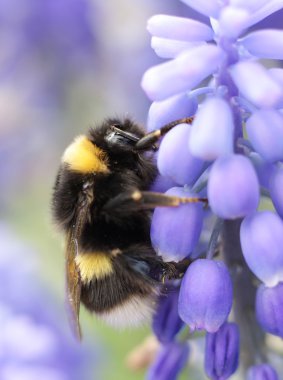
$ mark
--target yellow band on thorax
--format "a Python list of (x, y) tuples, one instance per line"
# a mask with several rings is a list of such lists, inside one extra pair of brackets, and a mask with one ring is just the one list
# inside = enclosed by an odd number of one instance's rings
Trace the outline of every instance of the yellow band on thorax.
[(94, 279), (101, 279), (109, 275), (113, 272), (113, 267), (112, 263), (111, 256), (103, 252), (92, 252), (88, 253), (83, 253), (76, 256), (75, 260), (80, 272), (81, 277), (83, 282), (89, 282)]
[(104, 173), (108, 172), (107, 161), (107, 156), (105, 152), (101, 149), (95, 145), (84, 135), (80, 135), (75, 139), (73, 143), (68, 146), (64, 153), (62, 158), (62, 162), (68, 164), (71, 170), (77, 171), (83, 173), (88, 173), (97, 172)]

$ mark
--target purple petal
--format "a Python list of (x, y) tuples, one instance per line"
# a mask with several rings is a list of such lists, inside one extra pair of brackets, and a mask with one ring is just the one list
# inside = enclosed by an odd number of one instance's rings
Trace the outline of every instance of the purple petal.
[(268, 0), (264, 1), (259, 2), (262, 6), (252, 13), (249, 21), (248, 26), (251, 26), (255, 24), (264, 19), (273, 13), (283, 8), (283, 1), (281, 0)]
[(270, 178), (269, 187), (271, 197), (275, 208), (280, 217), (283, 218), (283, 191), (282, 193), (283, 185), (283, 169), (280, 167), (273, 171), (273, 172)]
[(149, 380), (176, 380), (179, 374), (187, 362), (189, 354), (189, 347), (187, 344), (177, 343), (170, 343), (161, 348), (153, 364), (149, 369), (146, 379)]
[(212, 167), (209, 177), (208, 184), (208, 197), (210, 206), (213, 212), (223, 219), (232, 219), (242, 217), (255, 211), (259, 202), (259, 183), (254, 168), (248, 159), (241, 155), (230, 155), (216, 160)]
[(234, 323), (224, 323), (216, 333), (207, 333), (206, 336), (205, 363), (205, 369), (206, 373), (211, 379), (215, 380), (224, 379), (228, 379), (236, 370), (238, 366), (239, 358), (239, 331), (238, 326)]
[(256, 298), (256, 313), (257, 319), (264, 331), (275, 335), (283, 338), (283, 283), (280, 283), (276, 286), (270, 288), (262, 285), (258, 288)]
[(212, 29), (207, 25), (195, 20), (191, 19), (167, 15), (155, 15), (148, 20), (147, 29), (154, 36), (174, 40), (186, 41), (190, 42), (199, 41), (205, 41), (212, 40), (214, 35)]
[(272, 176), (274, 172), (276, 167), (273, 164), (269, 163), (262, 159), (262, 158), (259, 154), (255, 152), (251, 152), (249, 155), (249, 159), (251, 160), (256, 171), (259, 182), (261, 186), (267, 189), (269, 188), (271, 176)]
[(190, 329), (193, 331), (197, 329), (204, 329), (212, 333), (217, 331), (226, 320), (230, 312), (232, 305), (232, 282), (228, 270), (223, 262), (204, 259), (196, 259), (189, 267), (182, 281), (181, 286), (179, 300), (179, 313), (184, 322), (189, 325)]
[(162, 101), (153, 102), (150, 107), (148, 114), (147, 129), (148, 131), (152, 131), (160, 128), (170, 122), (186, 117), (194, 115), (196, 111), (197, 107), (197, 103), (195, 99), (189, 97), (186, 93), (182, 93), (168, 98)]
[(153, 319), (152, 327), (155, 334), (161, 343), (162, 342), (164, 344), (173, 341), (176, 335), (181, 329), (184, 325), (183, 321), (180, 318), (178, 312), (178, 303), (179, 291), (175, 289), (169, 289), (168, 293), (160, 296), (158, 302), (157, 308)]
[(277, 30), (267, 29), (265, 30), (259, 30), (251, 33), (244, 37), (241, 41), (241, 43), (249, 53), (256, 56), (260, 58), (277, 59), (283, 59), (283, 30)]
[(174, 58), (181, 53), (185, 51), (202, 45), (206, 43), (202, 42), (190, 42), (175, 40), (164, 38), (156, 37), (152, 37), (151, 42), (151, 46), (152, 48), (159, 57), (164, 58)]
[(268, 364), (261, 364), (250, 367), (247, 373), (247, 380), (279, 380), (278, 376), (275, 370)]
[(198, 112), (194, 121), (193, 124), (189, 141), (189, 151), (195, 156), (203, 159), (204, 160), (213, 160), (220, 156), (226, 155), (233, 152), (234, 125), (231, 108), (226, 101), (220, 98), (208, 98)]
[(247, 133), (250, 140), (253, 146), (258, 153), (268, 162), (274, 162), (283, 159), (283, 118), (282, 114), (277, 111), (273, 110), (259, 110), (252, 115), (247, 121), (246, 126)]
[(188, 184), (189, 185), (193, 184), (197, 179), (205, 168), (204, 161), (201, 160), (193, 156), (188, 149), (187, 144), (190, 134), (191, 127), (186, 124), (180, 124), (166, 134), (162, 141), (158, 152), (157, 165), (160, 173), (164, 176), (170, 177), (175, 183), (182, 185)]
[[(269, 69), (268, 72), (271, 76), (278, 84), (282, 89), (283, 87), (283, 69), (281, 68), (271, 68), (273, 69)], [(283, 108), (283, 99), (278, 103), (277, 108)]]
[(151, 100), (162, 100), (178, 93), (188, 91), (216, 70), (220, 63), (223, 57), (223, 52), (219, 47), (209, 44), (207, 44), (183, 53), (173, 60), (153, 67), (146, 71), (143, 77), (141, 85)]
[(222, 6), (221, 1), (213, 0), (205, 1), (207, 0), (197, 0), (199, 1), (191, 0), (181, 0), (182, 2), (186, 4), (200, 13), (205, 15), (211, 17), (217, 18), (220, 10)]
[(248, 0), (250, 1), (244, 0), (229, 0), (229, 4), (231, 4), (231, 5), (239, 8), (243, 8), (249, 11), (250, 12), (255, 12), (257, 11), (267, 4), (270, 0)]
[(232, 66), (230, 70), (233, 80), (241, 92), (246, 98), (257, 106), (265, 108), (275, 107), (282, 101), (283, 97), (283, 88), (277, 83), (263, 66), (257, 63), (248, 61), (242, 61)]
[(249, 12), (245, 9), (231, 6), (226, 6), (221, 12), (219, 18), (219, 23), (217, 27), (219, 32), (218, 33), (227, 37), (233, 38), (237, 38), (242, 32), (245, 29), (250, 16)]
[[(190, 254), (197, 243), (201, 232), (203, 220), (203, 205), (200, 203), (188, 203), (175, 208), (171, 207), (158, 207), (154, 210), (151, 227), (151, 239), (154, 249), (162, 256), (165, 261), (169, 261), (173, 260), (177, 261), (186, 257)], [(166, 192), (166, 194), (186, 197), (197, 196), (181, 188), (175, 187)]]
[(244, 257), (251, 271), (262, 281), (268, 286), (275, 286), (278, 282), (283, 281), (283, 257), (282, 253), (283, 239), (283, 222), (277, 214), (269, 211), (264, 211), (262, 212), (258, 212), (245, 218), (241, 224), (240, 235), (241, 244)]
[(162, 176), (163, 175), (158, 175), (155, 180), (150, 189), (150, 191), (161, 192), (165, 192), (171, 188), (177, 186), (177, 185), (171, 178)]

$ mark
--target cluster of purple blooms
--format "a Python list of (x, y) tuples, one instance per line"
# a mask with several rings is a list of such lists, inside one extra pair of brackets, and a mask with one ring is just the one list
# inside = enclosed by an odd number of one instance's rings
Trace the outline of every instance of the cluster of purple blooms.
[[(148, 29), (152, 36), (152, 46), (158, 56), (169, 60), (147, 70), (142, 81), (142, 87), (153, 102), (149, 111), (148, 130), (157, 129), (171, 121), (195, 115), (192, 125), (181, 124), (172, 129), (162, 140), (157, 159), (158, 168), (161, 175), (159, 186), (169, 194), (181, 196), (208, 196), (209, 209), (204, 209), (202, 203), (187, 204), (176, 209), (158, 208), (154, 211), (151, 233), (152, 244), (164, 259), (178, 261), (188, 256), (196, 258), (185, 274), (180, 288), (161, 298), (159, 308), (154, 319), (153, 328), (163, 347), (148, 374), (149, 379), (175, 380), (189, 357), (188, 341), (182, 341), (180, 331), (184, 324), (188, 325), (193, 338), (195, 330), (206, 330), (206, 336), (204, 365), (207, 376), (214, 380), (227, 379), (238, 369), (240, 345), (246, 358), (241, 365), (246, 380), (278, 380), (277, 372), (268, 361), (264, 333), (270, 333), (283, 338), (283, 165), (283, 70), (277, 60), (283, 60), (283, 30), (256, 28), (259, 22), (283, 8), (283, 0), (181, 0), (210, 19), (211, 26), (195, 20), (166, 15), (155, 15), (148, 21)], [(267, 196), (272, 200), (274, 211), (265, 210)], [(268, 59), (268, 69), (258, 59)]]

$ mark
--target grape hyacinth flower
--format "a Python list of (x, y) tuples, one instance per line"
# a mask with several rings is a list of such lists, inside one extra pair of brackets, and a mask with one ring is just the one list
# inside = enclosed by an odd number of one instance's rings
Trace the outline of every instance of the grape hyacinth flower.
[[(250, 379), (274, 377), (274, 370), (265, 370), (267, 358), (268, 351), (265, 341), (265, 331), (282, 337), (281, 316), (283, 312), (282, 290), (283, 280), (282, 238), (283, 234), (283, 195), (281, 183), (283, 184), (283, 73), (282, 65), (283, 55), (283, 30), (272, 29), (272, 18), (274, 13), (283, 9), (283, 0), (222, 0), (181, 1), (207, 18), (207, 23), (185, 18), (167, 15), (155, 15), (148, 20), (148, 30), (152, 36), (151, 44), (157, 55), (168, 60), (147, 70), (142, 78), (142, 86), (149, 98), (153, 101), (148, 114), (148, 131), (153, 131), (172, 121), (194, 116), (192, 123), (180, 124), (168, 132), (160, 143), (157, 159), (157, 165), (160, 173), (159, 184), (178, 184), (171, 189), (166, 188), (168, 194), (188, 195), (208, 198), (208, 207), (204, 209), (201, 204), (182, 205), (177, 208), (156, 208), (152, 217), (151, 236), (153, 247), (166, 261), (200, 257), (190, 265), (181, 283), (178, 309), (180, 316), (190, 329), (190, 339), (198, 336), (193, 332), (200, 329), (214, 335), (214, 347), (209, 350), (215, 354), (216, 362), (221, 363), (218, 354), (229, 349), (219, 337), (229, 318), (233, 318), (239, 329), (242, 353), (242, 369)], [(212, 358), (207, 357), (205, 366), (211, 379), (228, 379), (236, 369), (238, 351), (234, 348), (235, 355), (225, 357), (225, 367), (230, 369), (223, 375), (214, 373)], [(207, 219), (215, 221), (209, 232), (203, 229)], [(266, 196), (270, 198), (274, 206), (274, 211), (267, 208)], [(200, 251), (200, 242), (206, 242), (206, 250)], [(270, 20), (265, 22), (265, 29), (261, 29), (261, 20)], [(262, 59), (269, 60), (266, 68)], [(156, 316), (154, 321), (164, 321)]]
[(270, 365), (266, 364), (260, 364), (262, 365), (257, 365), (250, 368), (248, 371), (246, 380), (279, 380), (278, 376), (275, 370)]
[(205, 365), (206, 374), (212, 379), (216, 380), (221, 379), (226, 379), (230, 377), (236, 370), (238, 366), (239, 354), (239, 331), (238, 326), (234, 323), (224, 323), (216, 333), (207, 333), (206, 336)]

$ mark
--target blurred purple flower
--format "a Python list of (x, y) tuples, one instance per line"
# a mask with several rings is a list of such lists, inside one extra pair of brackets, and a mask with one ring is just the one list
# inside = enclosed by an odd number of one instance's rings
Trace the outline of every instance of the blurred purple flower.
[(159, 296), (157, 309), (153, 318), (152, 328), (159, 341), (164, 344), (168, 343), (174, 340), (175, 337), (184, 325), (178, 313), (178, 301), (179, 293), (178, 289), (169, 288), (167, 293), (163, 295)]
[(204, 259), (198, 259), (191, 264), (188, 269), (181, 284), (179, 300), (179, 314), (183, 321), (189, 326), (192, 331), (200, 329), (204, 329), (209, 332), (215, 333), (226, 320), (230, 312), (232, 304), (232, 284), (230, 276), (225, 264), (219, 261), (215, 261)]
[(1, 325), (0, 344), (0, 378), (7, 380), (21, 379), (26, 380), (46, 379), (51, 380), (76, 380), (89, 379), (90, 373), (94, 370), (93, 361), (97, 362), (97, 353), (89, 346), (76, 343), (65, 327), (65, 323), (56, 310), (56, 306), (47, 291), (42, 288), (35, 274), (36, 265), (35, 257), (29, 249), (16, 240), (14, 236), (4, 224), (0, 224), (0, 240), (2, 249), (0, 257), (0, 272), (2, 283), (0, 291), (0, 321)]
[(283, 339), (283, 283), (280, 283), (274, 287), (267, 287), (262, 285), (258, 288), (256, 298), (256, 315), (259, 322), (264, 330), (272, 334), (279, 336)]
[(234, 323), (224, 323), (216, 333), (207, 333), (206, 336), (205, 365), (206, 374), (213, 380), (224, 380), (229, 378), (236, 370), (238, 366), (240, 345), (239, 340), (239, 331), (238, 326)]
[(181, 371), (184, 367), (188, 359), (189, 353), (189, 346), (185, 343), (169, 343), (162, 347), (161, 348), (153, 364), (149, 369), (147, 376), (147, 380), (176, 380)]
[(275, 370), (270, 365), (266, 364), (260, 364), (258, 365), (252, 366), (248, 371), (246, 380), (279, 380), (278, 376)]
[(82, 74), (83, 70), (93, 69), (96, 41), (93, 28), (90, 23), (89, 14), (92, 6), (88, 0), (51, 0), (47, 1), (25, 0), (19, 4), (16, 0), (7, 1), (3, 0), (0, 4), (0, 30), (5, 36), (2, 46), (2, 63), (0, 73), (1, 80), (17, 80), (17, 84), (25, 85), (32, 93), (38, 103), (38, 96), (55, 97), (57, 101), (73, 78)]
[[(164, 15), (152, 16), (148, 22), (148, 29), (152, 36), (152, 47), (159, 56), (167, 61), (149, 69), (142, 78), (142, 87), (153, 102), (149, 112), (148, 127), (150, 131), (172, 121), (196, 114), (192, 126), (179, 125), (165, 136), (161, 144), (157, 160), (160, 174), (170, 178), (196, 195), (208, 196), (211, 212), (204, 213), (205, 218), (214, 214), (225, 220), (222, 229), (220, 219), (206, 236), (208, 258), (212, 258), (219, 245), (219, 235), (224, 240), (220, 248), (234, 277), (234, 283), (239, 287), (241, 274), (246, 272), (250, 286), (246, 293), (235, 291), (236, 296), (244, 298), (243, 304), (254, 308), (254, 290), (253, 277), (249, 269), (268, 286), (275, 286), (282, 278), (282, 226), (283, 204), (280, 185), (283, 154), (283, 70), (270, 60), (283, 60), (282, 47), (283, 30), (273, 30), (273, 20), (282, 18), (283, 0), (251, 0), (207, 1), (181, 0), (203, 16), (209, 17), (210, 25), (186, 18)], [(192, 329), (205, 328), (214, 332), (225, 322), (232, 304), (232, 284), (227, 270), (227, 276), (218, 275), (213, 260), (206, 260), (207, 267), (200, 265), (202, 260), (197, 260), (188, 269), (182, 281), (179, 302), (179, 314)], [(195, 220), (195, 215), (191, 215), (182, 207), (169, 211), (155, 210), (152, 222), (152, 242), (157, 251), (175, 253), (171, 255), (162, 255), (166, 259), (180, 259), (186, 256), (180, 246), (192, 233), (189, 227)], [(270, 194), (278, 214), (267, 211), (256, 212), (262, 196)], [(239, 221), (234, 219), (245, 217), (239, 234)], [(268, 70), (264, 65), (262, 58), (269, 59)], [(257, 351), (260, 347), (256, 347), (245, 351)], [(201, 167), (199, 162), (206, 162), (206, 167)], [(192, 249), (199, 245), (195, 240)], [(249, 328), (257, 329), (256, 323)], [(246, 261), (242, 258), (241, 247)], [(234, 305), (242, 305), (241, 300)], [(268, 29), (261, 29), (263, 25)]]

